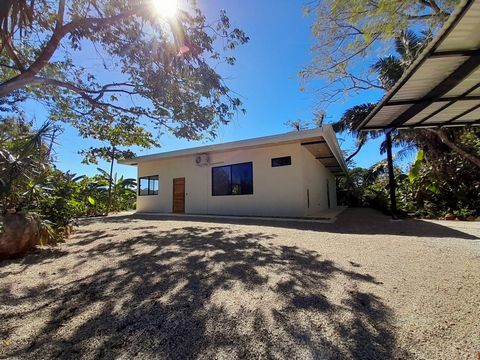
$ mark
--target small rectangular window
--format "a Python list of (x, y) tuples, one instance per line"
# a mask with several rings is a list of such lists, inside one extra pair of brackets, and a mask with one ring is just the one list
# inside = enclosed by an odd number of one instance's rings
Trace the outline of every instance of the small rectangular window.
[(291, 165), (291, 156), (284, 156), (286, 157), (272, 158), (271, 161), (271, 166), (274, 167), (286, 166)]
[(212, 168), (212, 196), (229, 195), (242, 195), (253, 194), (253, 165), (251, 161), (247, 163), (245, 163), (215, 167)]
[(139, 180), (138, 190), (138, 194), (141, 196), (154, 195), (158, 195), (159, 187), (159, 179), (158, 174), (154, 176), (140, 177)]

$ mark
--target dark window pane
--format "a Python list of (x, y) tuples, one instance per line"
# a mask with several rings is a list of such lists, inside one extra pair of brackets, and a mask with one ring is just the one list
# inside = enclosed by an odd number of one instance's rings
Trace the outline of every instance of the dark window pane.
[(158, 195), (159, 185), (158, 175), (153, 177), (150, 177), (149, 186), (149, 194), (152, 195)]
[(212, 168), (212, 195), (227, 195), (231, 194), (231, 166), (223, 166), (221, 167), (216, 167)]
[(139, 178), (139, 195), (148, 195), (148, 182), (149, 184), (148, 178), (143, 177), (145, 178)]
[(234, 195), (253, 194), (253, 168), (252, 163), (245, 163), (243, 164), (237, 164), (231, 166), (232, 180), (232, 194)]
[(291, 165), (291, 156), (287, 156), (285, 157), (273, 158), (271, 159), (272, 167), (286, 166)]
[(159, 185), (159, 179), (158, 175), (154, 176), (144, 177), (139, 178), (139, 195), (143, 196), (148, 195), (158, 195)]

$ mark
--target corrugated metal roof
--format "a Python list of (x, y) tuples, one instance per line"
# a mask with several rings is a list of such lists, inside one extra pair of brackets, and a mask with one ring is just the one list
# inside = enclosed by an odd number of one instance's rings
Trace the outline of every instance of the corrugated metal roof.
[(439, 126), (480, 125), (480, 0), (463, 0), (437, 35), (409, 68), (405, 72), (401, 78), (360, 125), (357, 130), (366, 130)]

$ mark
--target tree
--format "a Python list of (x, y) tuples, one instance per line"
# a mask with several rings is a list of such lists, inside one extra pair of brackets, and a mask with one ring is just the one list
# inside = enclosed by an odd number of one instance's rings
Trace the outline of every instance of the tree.
[(310, 123), (306, 121), (298, 119), (299, 120), (291, 120), (287, 121), (284, 125), (296, 131), (302, 131), (308, 129), (310, 125)]
[(320, 93), (320, 102), (325, 105), (336, 101), (354, 92), (371, 89), (385, 90), (385, 85), (380, 78), (375, 77), (371, 70), (371, 65), (380, 54), (390, 53), (393, 43), (402, 32), (413, 29), (430, 39), (448, 17), (458, 0), (321, 0), (317, 0), (308, 3), (305, 10), (307, 14), (312, 14), (316, 17), (312, 29), (316, 41), (313, 48), (314, 58), (310, 65), (301, 71), (301, 75), (305, 80), (320, 79), (323, 83)]
[[(411, 149), (418, 148), (426, 148), (431, 155), (438, 156), (447, 150), (455, 152), (461, 157), (480, 168), (480, 159), (476, 148), (461, 140), (464, 132), (478, 133), (477, 129), (448, 129), (438, 128), (434, 129), (396, 130), (392, 132), (393, 142)], [(403, 73), (415, 59), (419, 52), (421, 52), (428, 42), (429, 38), (422, 38), (409, 31), (401, 33), (395, 41), (395, 48), (397, 55), (389, 55), (379, 59), (372, 66), (372, 70), (378, 74), (383, 87), (388, 91), (399, 80)], [(369, 138), (376, 138), (384, 133), (380, 131), (365, 131), (359, 132), (355, 130), (374, 108), (376, 104), (370, 103), (357, 105), (345, 111), (341, 119), (332, 126), (337, 131), (349, 131), (356, 137), (356, 149), (346, 158), (347, 162), (356, 156)], [(381, 147), (381, 152), (385, 151), (385, 142)]]
[(32, 200), (32, 197), (42, 183), (42, 179), (48, 171), (48, 167), (51, 161), (47, 144), (55, 139), (55, 126), (47, 121), (37, 129), (32, 129), (32, 124), (26, 122), (20, 118), (8, 118), (0, 122), (0, 213), (5, 213), (11, 209), (19, 210)]
[[(386, 90), (390, 90), (414, 60), (419, 53), (424, 49), (430, 39), (426, 37), (420, 37), (410, 31), (400, 32), (394, 43), (394, 47), (397, 55), (388, 55), (378, 59), (375, 63), (371, 65), (371, 71), (377, 74), (382, 87)], [(338, 132), (346, 131), (352, 133), (356, 138), (356, 149), (345, 158), (347, 162), (353, 159), (360, 151), (367, 141), (371, 138), (377, 138), (383, 135), (383, 131), (364, 131), (358, 132), (356, 129), (370, 113), (375, 107), (377, 103), (367, 103), (353, 106), (352, 108), (346, 110), (339, 121), (333, 124), (334, 130)], [(401, 142), (398, 136), (398, 132), (394, 132), (394, 141)], [(382, 144), (382, 153), (386, 145)]]
[[(47, 106), (52, 120), (70, 122), (74, 124), (94, 124), (105, 119), (113, 119), (127, 125), (136, 121), (136, 126), (147, 128), (167, 128), (176, 136), (197, 140), (205, 135), (214, 136), (218, 125), (227, 123), (233, 114), (242, 108), (240, 100), (234, 97), (214, 67), (218, 62), (235, 63), (234, 57), (221, 54), (216, 48), (220, 45), (225, 52), (247, 42), (249, 38), (240, 30), (232, 27), (226, 14), (221, 11), (219, 20), (213, 23), (207, 20), (194, 1), (190, 9), (177, 11), (175, 18), (156, 11), (159, 0), (27, 0), (8, 0), (0, 13), (0, 111), (9, 113), (17, 110), (28, 98)], [(89, 56), (95, 55), (97, 62), (102, 62), (104, 70), (92, 72), (79, 59), (83, 49), (88, 49)], [(174, 0), (161, 0), (168, 3)]]
[(105, 146), (95, 147), (90, 147), (89, 149), (80, 151), (84, 158), (82, 163), (89, 164), (98, 164), (98, 160), (102, 159), (110, 163), (109, 181), (108, 190), (108, 198), (106, 212), (106, 216), (110, 211), (110, 207), (112, 198), (112, 194), (114, 163), (117, 160), (134, 157), (134, 153), (130, 149), (131, 146), (141, 146), (145, 148), (149, 148), (153, 145), (159, 145), (151, 134), (138, 124), (137, 120), (128, 117), (124, 119), (105, 118), (97, 120), (93, 123), (86, 122), (82, 121), (75, 124), (83, 137), (96, 139), (105, 144)]

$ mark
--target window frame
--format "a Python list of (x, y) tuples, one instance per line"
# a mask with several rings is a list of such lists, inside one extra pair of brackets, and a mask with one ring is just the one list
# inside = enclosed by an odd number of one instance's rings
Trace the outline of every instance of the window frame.
[[(292, 165), (292, 160), (290, 154), (289, 156), (285, 156), (273, 158), (271, 158), (271, 167), (273, 168), (277, 167), (290, 166)], [(278, 165), (274, 165), (274, 161), (279, 160), (288, 159), (290, 163)]]
[[(138, 190), (137, 192), (138, 196), (154, 196), (159, 194), (159, 175), (151, 175), (149, 176), (143, 176), (138, 178)], [(142, 194), (141, 191), (141, 180), (145, 178), (148, 182), (147, 189), (147, 194)], [(151, 184), (151, 180), (156, 180), (157, 182), (157, 190), (152, 190), (150, 184)]]
[[(253, 181), (254, 177), (253, 170), (253, 161), (247, 161), (249, 162), (245, 162), (225, 165), (217, 166), (211, 168), (211, 196), (233, 196), (252, 195), (254, 194), (254, 190)], [(240, 165), (244, 165), (246, 164), (250, 164), (251, 166), (251, 192), (247, 193), (233, 193), (233, 186), (232, 179), (233, 175), (232, 167)], [(229, 167), (230, 169), (230, 175), (229, 184), (230, 190), (228, 194), (215, 194), (214, 191), (214, 169), (221, 168), (223, 167)]]

